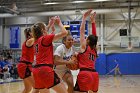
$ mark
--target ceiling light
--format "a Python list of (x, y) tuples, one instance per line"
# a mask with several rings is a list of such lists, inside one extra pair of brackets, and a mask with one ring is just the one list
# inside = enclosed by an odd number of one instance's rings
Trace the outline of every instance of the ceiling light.
[(110, 1), (114, 1), (112, 0), (96, 0), (84, 1), (86, 0), (82, 1), (83, 0), (79, 1), (74, 1), (70, 3), (80, 3), (93, 2), (97, 2)]
[(99, 2), (108, 1), (114, 1), (112, 0), (95, 0), (95, 2)]
[(72, 1), (74, 2), (70, 2), (73, 3), (84, 3), (88, 1)]
[(94, 2), (98, 2), (109, 1), (114, 1), (112, 0), (93, 0), (87, 1), (83, 0), (79, 1), (65, 2), (49, 2), (49, 0), (45, 0), (48, 1), (43, 4), (46, 5), (50, 5), (61, 4), (74, 3), (88, 3), (92, 2), (90, 3)]
[(44, 3), (44, 5), (51, 5), (58, 4), (60, 3), (54, 2), (47, 2), (49, 3)]

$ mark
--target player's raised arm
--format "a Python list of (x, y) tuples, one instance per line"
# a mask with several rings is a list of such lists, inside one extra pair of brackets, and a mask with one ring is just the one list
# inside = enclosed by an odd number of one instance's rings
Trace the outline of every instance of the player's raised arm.
[(92, 11), (92, 9), (90, 9), (83, 14), (82, 22), (80, 28), (80, 46), (81, 48), (79, 49), (83, 50), (84, 49), (85, 51), (86, 45), (85, 32), (85, 27), (86, 19), (90, 14)]
[(96, 29), (96, 23), (95, 19), (96, 15), (96, 12), (95, 12), (90, 15), (90, 19), (92, 24), (92, 35), (97, 36)]
[(56, 16), (55, 19), (55, 23), (59, 26), (60, 30), (60, 32), (56, 34), (55, 35), (53, 41), (55, 41), (67, 35), (68, 33), (68, 32), (64, 27), (64, 26), (61, 21), (59, 16)]

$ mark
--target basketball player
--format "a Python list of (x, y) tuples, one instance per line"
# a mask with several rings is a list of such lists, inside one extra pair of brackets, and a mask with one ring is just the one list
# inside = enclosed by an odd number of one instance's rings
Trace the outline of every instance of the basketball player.
[[(18, 64), (17, 65), (17, 70), (20, 78), (23, 79), (25, 89), (24, 87), (24, 89), (22, 93), (30, 93), (30, 90), (31, 92), (33, 85), (34, 87), (34, 82), (33, 78), (31, 74), (32, 68), (32, 64), (34, 60), (34, 50), (33, 46), (34, 40), (32, 37), (31, 30), (30, 28), (26, 28), (24, 31), (24, 34), (26, 39), (22, 46), (22, 55)], [(34, 93), (38, 93), (38, 91), (34, 91)]]
[[(20, 59), (20, 61), (17, 66), (18, 73), (20, 78), (23, 79), (24, 85), (25, 87), (22, 93), (29, 93), (34, 85), (34, 81), (32, 76), (31, 74), (32, 68), (32, 64), (34, 60), (34, 48), (33, 46), (34, 42), (34, 38), (33, 40), (31, 30), (30, 28), (26, 28), (24, 31), (24, 34), (26, 39), (22, 46), (22, 55)], [(47, 29), (48, 31), (50, 27), (53, 26), (53, 21), (49, 21), (49, 24), (47, 25)], [(33, 93), (37, 93), (40, 91), (34, 90)]]
[(70, 63), (69, 62), (70, 58), (71, 60), (72, 55), (76, 54), (75, 53), (75, 49), (73, 45), (74, 41), (72, 36), (70, 34), (68, 35), (62, 39), (62, 43), (64, 44), (59, 45), (56, 49), (54, 53), (54, 60), (56, 67), (55, 66), (55, 71), (64, 82), (66, 82), (66, 83), (68, 86), (68, 93), (73, 93), (73, 86), (74, 88), (73, 78), (72, 74), (69, 68), (68, 69), (66, 65), (68, 64), (72, 64)]
[(96, 36), (92, 35), (89, 35), (86, 40), (85, 37), (85, 26), (86, 18), (91, 14), (92, 10), (89, 10), (83, 14), (82, 23), (81, 22), (80, 33), (80, 52), (77, 56), (78, 64), (79, 64), (80, 72), (78, 74), (76, 84), (74, 88), (75, 93), (85, 93), (89, 92), (93, 93), (97, 93), (98, 90), (99, 78), (98, 74), (95, 69), (95, 63), (97, 56), (96, 48), (97, 40)]
[[(68, 32), (65, 29), (59, 17), (58, 16), (56, 17), (51, 18), (51, 20), (55, 20), (54, 21), (59, 27), (61, 31), (61, 32), (58, 33), (54, 35), (55, 34), (48, 34), (46, 27), (47, 26), (43, 23), (37, 23), (32, 26), (33, 38), (34, 36), (35, 41), (34, 45), (35, 51), (36, 63), (33, 69), (33, 74), (35, 82), (35, 89), (39, 90), (40, 92), (41, 93), (45, 93), (47, 92), (43, 92), (42, 89), (47, 89), (51, 88), (57, 92), (58, 93), (67, 93), (67, 91), (65, 87), (61, 82), (60, 84), (60, 79), (54, 71), (53, 68), (54, 63), (53, 62), (53, 47), (52, 42), (57, 40), (67, 35)], [(74, 60), (69, 60), (72, 62), (74, 62)]]

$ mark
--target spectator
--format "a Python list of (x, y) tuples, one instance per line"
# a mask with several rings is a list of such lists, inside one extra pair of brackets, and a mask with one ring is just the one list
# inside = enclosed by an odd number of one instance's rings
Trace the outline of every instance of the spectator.
[(3, 68), (4, 80), (8, 78), (10, 78), (10, 74), (8, 65), (5, 65)]
[(1, 64), (0, 67), (0, 79), (3, 79), (3, 70)]

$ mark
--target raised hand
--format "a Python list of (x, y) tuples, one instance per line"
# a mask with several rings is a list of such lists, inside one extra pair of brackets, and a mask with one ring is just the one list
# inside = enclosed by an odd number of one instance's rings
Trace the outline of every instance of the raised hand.
[(59, 25), (61, 22), (60, 17), (59, 16), (55, 16), (55, 23)]
[(95, 23), (96, 12), (95, 12), (91, 14), (90, 17), (91, 23)]
[(84, 13), (83, 16), (84, 20), (86, 18), (91, 14), (92, 10), (93, 9), (90, 9)]
[(54, 26), (55, 21), (55, 17), (51, 17), (49, 20), (49, 22), (48, 26), (51, 27), (53, 24)]

